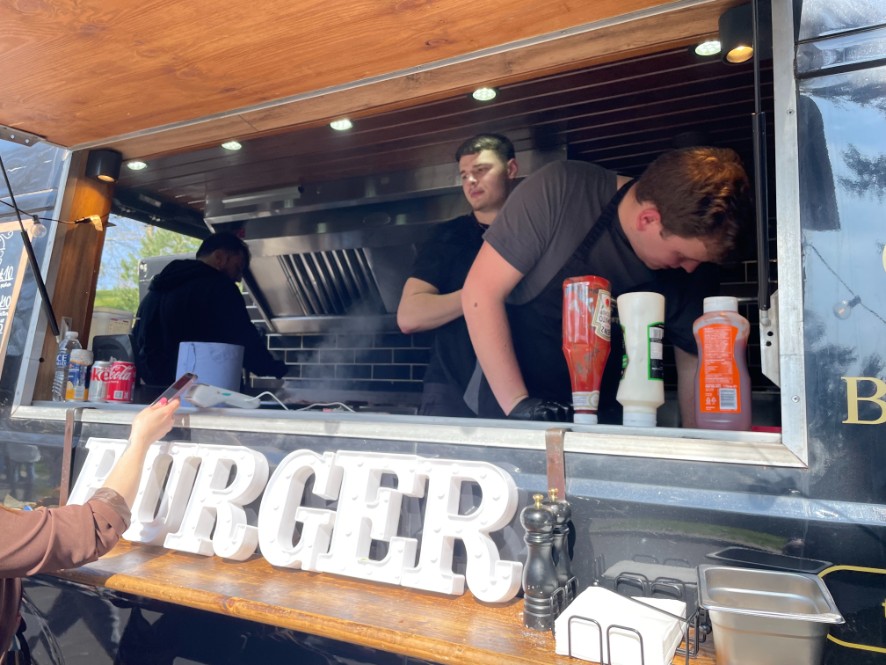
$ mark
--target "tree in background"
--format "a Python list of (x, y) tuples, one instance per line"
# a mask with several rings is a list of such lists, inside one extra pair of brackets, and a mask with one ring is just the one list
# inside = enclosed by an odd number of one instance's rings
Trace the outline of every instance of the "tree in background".
[(138, 264), (141, 259), (158, 256), (177, 255), (194, 255), (200, 243), (199, 239), (144, 224), (125, 218), (114, 216), (112, 220), (114, 225), (108, 229), (94, 306), (125, 310), (134, 314), (139, 304), (138, 277)]

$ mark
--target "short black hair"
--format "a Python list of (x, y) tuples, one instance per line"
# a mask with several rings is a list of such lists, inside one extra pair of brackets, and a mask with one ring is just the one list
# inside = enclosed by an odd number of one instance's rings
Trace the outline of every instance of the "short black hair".
[(251, 254), (249, 249), (245, 242), (239, 237), (229, 232), (220, 232), (207, 237), (201, 244), (196, 253), (198, 259), (204, 256), (208, 256), (218, 249), (228, 252), (241, 254), (244, 257), (247, 267), (251, 258)]
[(455, 161), (458, 163), (463, 156), (477, 154), (484, 150), (490, 150), (494, 152), (498, 155), (502, 162), (506, 164), (509, 160), (515, 158), (515, 150), (513, 144), (506, 136), (492, 133), (483, 133), (471, 137), (460, 145), (455, 154)]

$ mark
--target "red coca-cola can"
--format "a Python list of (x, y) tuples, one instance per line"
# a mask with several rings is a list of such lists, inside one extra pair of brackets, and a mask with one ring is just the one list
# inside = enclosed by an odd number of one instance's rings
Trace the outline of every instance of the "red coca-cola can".
[(136, 376), (134, 363), (115, 360), (110, 365), (107, 382), (106, 401), (109, 402), (128, 403), (132, 402)]
[(611, 336), (611, 283), (602, 277), (590, 275), (565, 279), (563, 286), (562, 345), (569, 369), (572, 386), (574, 421), (578, 423), (596, 423), (602, 376), (610, 352)]
[(103, 402), (107, 401), (107, 385), (110, 375), (111, 361), (96, 361), (92, 366), (88, 391), (88, 401), (93, 402)]

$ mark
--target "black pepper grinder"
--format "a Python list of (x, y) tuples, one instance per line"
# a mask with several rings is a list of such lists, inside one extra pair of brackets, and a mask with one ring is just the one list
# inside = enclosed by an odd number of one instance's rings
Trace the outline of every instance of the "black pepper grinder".
[(550, 488), (547, 506), (554, 516), (554, 523), (552, 532), (553, 550), (553, 558), (558, 579), (558, 585), (561, 591), (559, 607), (560, 612), (571, 603), (575, 596), (577, 581), (573, 574), (568, 542), (570, 530), (569, 523), (571, 519), (571, 506), (567, 500), (558, 500), (558, 488)]
[(529, 549), (523, 571), (522, 582), (524, 594), (524, 626), (538, 630), (552, 630), (555, 615), (554, 606), (554, 597), (558, 587), (558, 579), (552, 556), (552, 535), (554, 520), (552, 512), (542, 505), (544, 494), (533, 494), (534, 504), (524, 508), (521, 513), (521, 523), (525, 530), (524, 539)]

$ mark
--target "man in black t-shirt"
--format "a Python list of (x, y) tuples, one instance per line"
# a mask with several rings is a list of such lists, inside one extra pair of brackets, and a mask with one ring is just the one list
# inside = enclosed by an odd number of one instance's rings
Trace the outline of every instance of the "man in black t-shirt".
[(480, 397), (480, 416), (541, 420), (567, 420), (571, 395), (568, 369), (561, 350), (562, 282), (567, 277), (594, 273), (612, 281), (612, 297), (635, 291), (655, 291), (666, 295), (665, 335), (674, 344), (678, 375), (678, 396), (683, 427), (694, 426), (693, 378), (697, 361), (691, 327), (713, 282), (699, 265), (719, 262), (732, 247), (742, 224), (751, 216), (748, 178), (738, 157), (732, 150), (700, 147), (667, 152), (654, 161), (636, 182), (590, 163), (566, 161), (545, 166), (526, 180), (504, 206), (482, 246), (466, 280), (462, 296), (465, 318), (486, 383)]
[(518, 170), (513, 144), (506, 137), (495, 134), (480, 134), (464, 142), (455, 152), (464, 194), (474, 212), (442, 224), (419, 253), (410, 276), (404, 286), (397, 314), (397, 320), (401, 331), (407, 334), (430, 330), (435, 331), (429, 364), (425, 375), (420, 414), (456, 417), (474, 417), (474, 412), (466, 404), (463, 396), (476, 364), (476, 359), (462, 314), (461, 289), (469, 269), (483, 241), (483, 235), (498, 213), (516, 181)]

